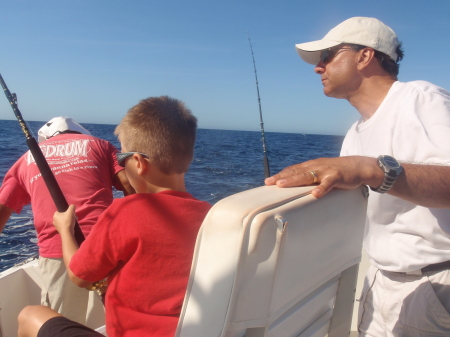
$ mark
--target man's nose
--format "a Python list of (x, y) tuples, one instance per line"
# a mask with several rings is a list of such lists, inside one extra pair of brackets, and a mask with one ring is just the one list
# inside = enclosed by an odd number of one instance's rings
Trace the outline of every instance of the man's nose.
[(315, 66), (314, 70), (316, 74), (323, 74), (325, 70), (325, 64), (321, 61)]

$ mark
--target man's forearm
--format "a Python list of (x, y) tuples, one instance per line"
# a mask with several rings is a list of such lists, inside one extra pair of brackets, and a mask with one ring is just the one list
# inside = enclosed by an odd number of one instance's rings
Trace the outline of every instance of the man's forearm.
[(0, 233), (1, 233), (5, 225), (9, 219), (13, 212), (13, 209), (10, 208), (2, 204), (0, 204)]
[[(375, 189), (383, 183), (384, 172), (378, 166), (376, 158), (360, 156), (345, 156), (334, 158), (321, 158), (290, 166), (265, 181), (267, 185), (276, 185), (280, 187), (288, 187), (309, 185), (313, 184), (314, 177), (311, 172), (315, 174), (318, 185), (312, 192), (313, 196), (320, 197), (326, 194), (333, 188), (352, 189), (362, 185), (368, 185)], [(404, 169), (388, 193), (421, 206), (437, 208), (450, 208), (450, 166), (430, 165), (425, 165), (402, 163)]]
[(436, 208), (450, 208), (450, 166), (409, 164), (402, 162), (403, 171), (397, 179), (393, 187), (388, 193), (421, 206)]
[(136, 193), (134, 189), (131, 185), (125, 172), (125, 170), (121, 170), (116, 174), (114, 178), (117, 185), (121, 186), (121, 190), (123, 191), (125, 197), (126, 196), (131, 195)]

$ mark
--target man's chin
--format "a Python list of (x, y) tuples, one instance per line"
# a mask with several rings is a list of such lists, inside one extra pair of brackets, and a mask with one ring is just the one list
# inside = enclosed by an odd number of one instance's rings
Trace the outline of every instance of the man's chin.
[(324, 87), (323, 91), (324, 95), (331, 98), (334, 98), (341, 99), (345, 97), (340, 97), (338, 92), (337, 94), (337, 92), (332, 90), (329, 88)]
[(332, 91), (328, 89), (325, 87), (324, 86), (323, 91), (324, 95), (328, 97), (333, 97), (332, 92)]

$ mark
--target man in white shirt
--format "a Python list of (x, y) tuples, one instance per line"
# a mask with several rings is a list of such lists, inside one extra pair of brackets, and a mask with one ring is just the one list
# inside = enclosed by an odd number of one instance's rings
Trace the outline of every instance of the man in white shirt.
[(320, 75), (325, 96), (346, 99), (360, 112), (361, 119), (353, 125), (346, 135), (339, 158), (323, 158), (294, 165), (267, 179), (265, 184), (283, 187), (319, 184), (311, 193), (316, 197), (321, 197), (333, 188), (352, 189), (364, 184), (371, 187), (364, 240), (364, 247), (368, 254), (371, 266), (366, 277), (359, 312), (358, 330), (361, 336), (450, 336), (450, 112), (450, 92), (424, 81), (402, 83), (397, 80), (399, 62), (403, 56), (401, 45), (394, 31), (376, 18), (354, 17), (343, 22), (334, 28), (321, 40), (296, 45), (297, 52), (304, 61), (315, 65), (315, 72)]

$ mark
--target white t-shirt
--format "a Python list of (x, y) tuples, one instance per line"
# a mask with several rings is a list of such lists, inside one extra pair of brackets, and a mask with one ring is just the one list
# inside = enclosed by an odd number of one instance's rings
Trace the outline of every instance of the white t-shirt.
[[(352, 126), (345, 137), (340, 156), (357, 155), (376, 157), (383, 155), (390, 155), (402, 162), (428, 164), (450, 165), (450, 92), (424, 81), (405, 82), (395, 82), (383, 102), (373, 116), (365, 122), (361, 119)], [(369, 200), (364, 240), (364, 247), (368, 253), (371, 263), (379, 269), (398, 272), (407, 272), (419, 269), (427, 265), (450, 260), (450, 209), (443, 209), (422, 207), (387, 194), (382, 194), (371, 191)]]

